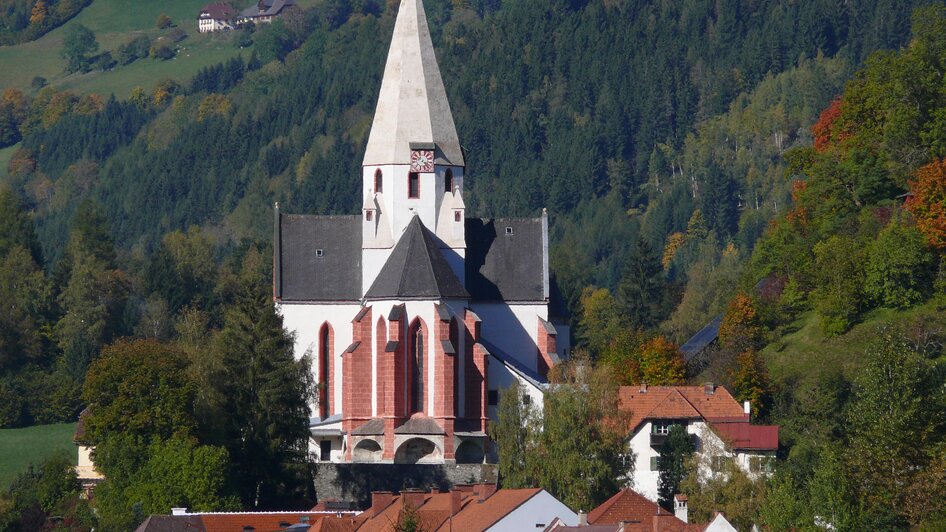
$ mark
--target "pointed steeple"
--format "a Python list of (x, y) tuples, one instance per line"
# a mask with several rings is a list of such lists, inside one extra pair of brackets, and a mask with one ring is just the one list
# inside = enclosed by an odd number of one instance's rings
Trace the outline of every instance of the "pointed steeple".
[(386, 64), (378, 102), (365, 154), (363, 165), (411, 164), (410, 143), (436, 144), (435, 164), (465, 166), (456, 130), (432, 44), (422, 0), (401, 0)]

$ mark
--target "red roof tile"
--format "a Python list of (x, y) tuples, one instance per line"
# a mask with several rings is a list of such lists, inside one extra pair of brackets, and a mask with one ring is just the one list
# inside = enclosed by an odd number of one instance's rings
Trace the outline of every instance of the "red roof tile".
[[(623, 386), (619, 392), (620, 403), (622, 410), (631, 410), (630, 428), (635, 431), (646, 419), (671, 418), (693, 418), (694, 409), (702, 418), (709, 420), (725, 419), (730, 420), (749, 421), (741, 406), (724, 387), (715, 386), (709, 394), (705, 386), (647, 386), (646, 388), (637, 386)], [(673, 394), (674, 400), (666, 401)], [(681, 396), (684, 400), (680, 401)]]
[(677, 518), (669, 512), (631, 489), (623, 489), (588, 514), (588, 524), (593, 525), (615, 525), (621, 523), (625, 523), (624, 531), (629, 532), (658, 531), (675, 532), (692, 532), (704, 530), (706, 524), (689, 524)]
[(778, 450), (779, 426), (754, 425), (744, 422), (717, 422), (711, 424), (712, 428), (735, 449), (756, 450)]
[(324, 518), (326, 514), (317, 514), (305, 512), (294, 513), (286, 512), (275, 512), (271, 513), (236, 513), (198, 514), (203, 525), (203, 530), (207, 532), (226, 532), (241, 531), (248, 526), (252, 526), (256, 532), (269, 532), (282, 530), (287, 527), (279, 523), (300, 524), (303, 516), (307, 516), (310, 524), (314, 525)]

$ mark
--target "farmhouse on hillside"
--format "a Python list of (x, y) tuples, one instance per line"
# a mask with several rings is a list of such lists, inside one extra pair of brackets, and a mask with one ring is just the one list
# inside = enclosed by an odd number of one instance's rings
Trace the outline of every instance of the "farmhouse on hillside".
[(257, 24), (262, 23), (271, 23), (274, 19), (295, 8), (296, 4), (295, 0), (259, 0), (257, 4), (244, 9), (240, 14), (238, 20), (238, 24), (253, 23)]
[(636, 457), (633, 489), (653, 501), (657, 500), (661, 449), (673, 424), (684, 426), (694, 442), (695, 452), (701, 463), (706, 464), (708, 475), (723, 472), (726, 463), (732, 461), (752, 478), (770, 472), (778, 447), (778, 426), (754, 425), (750, 423), (750, 406), (748, 402), (741, 406), (724, 387), (709, 383), (702, 386), (622, 386), (619, 393), (621, 409), (631, 411), (631, 447)]
[(198, 28), (200, 33), (204, 33), (216, 31), (233, 29), (235, 20), (237, 16), (237, 11), (232, 5), (222, 2), (216, 2), (204, 6), (200, 11), (198, 15)]
[(313, 354), (312, 372), (321, 389), (310, 425), (312, 451), (320, 462), (429, 463), (483, 463), (487, 452), (487, 420), (495, 416), (499, 390), (519, 381), (531, 402), (541, 407), (547, 371), (568, 354), (568, 328), (550, 317), (549, 241), (547, 213), (531, 218), (467, 219), (464, 196), (465, 160), (440, 73), (421, 0), (401, 0), (362, 166), (362, 211), (350, 216), (289, 215), (275, 210), (273, 291), (286, 328), (294, 333), (296, 357)]

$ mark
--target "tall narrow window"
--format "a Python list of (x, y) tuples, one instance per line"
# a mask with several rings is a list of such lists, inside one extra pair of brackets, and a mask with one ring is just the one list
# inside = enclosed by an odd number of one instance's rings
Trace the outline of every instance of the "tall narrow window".
[(374, 189), (376, 193), (382, 193), (383, 185), (383, 177), (381, 169), (377, 169), (374, 175)]
[(419, 174), (416, 172), (410, 172), (408, 177), (409, 181), (408, 186), (408, 198), (419, 198), (420, 192)]
[(410, 389), (410, 413), (425, 411), (424, 405), (425, 390), (424, 375), (424, 356), (425, 352), (424, 335), (424, 331), (419, 319), (413, 322), (409, 330), (409, 341)]
[(444, 193), (448, 193), (452, 192), (453, 188), (453, 174), (452, 169), (448, 168), (445, 173), (444, 182)]
[(454, 350), (453, 361), (453, 396), (452, 400), (453, 406), (453, 412), (456, 417), (461, 417), (459, 410), (460, 382), (459, 379), (459, 362), (461, 354), (459, 347), (459, 331), (456, 319), (451, 319), (449, 326), (449, 340)]
[(319, 336), (319, 357), (318, 361), (319, 371), (319, 413), (322, 420), (330, 415), (329, 407), (329, 397), (331, 385), (330, 373), (331, 371), (331, 334), (329, 325), (327, 323), (322, 326)]

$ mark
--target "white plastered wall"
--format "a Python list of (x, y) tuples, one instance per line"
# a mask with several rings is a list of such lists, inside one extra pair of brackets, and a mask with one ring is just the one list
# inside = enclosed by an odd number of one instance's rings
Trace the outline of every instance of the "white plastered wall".
[[(342, 367), (341, 354), (352, 342), (352, 321), (361, 308), (358, 304), (347, 303), (343, 304), (303, 304), (281, 303), (276, 307), (284, 319), (284, 327), (294, 334), (295, 346), (294, 351), (296, 359), (300, 359), (306, 352), (310, 352), (313, 360), (312, 373), (318, 383), (319, 377), (318, 372), (317, 355), (319, 351), (319, 332), (323, 323), (328, 322), (333, 329), (333, 356), (332, 395), (336, 413), (341, 411), (342, 397)], [(317, 410), (313, 408), (311, 416), (317, 418)]]
[(547, 319), (548, 309), (547, 304), (472, 303), (472, 309), (482, 320), (481, 335), (486, 341), (534, 372), (537, 371), (537, 337), (539, 324), (538, 318)]
[[(531, 407), (541, 411), (544, 405), (544, 394), (543, 389), (537, 387), (531, 382), (510, 369), (499, 360), (493, 357), (489, 360), (488, 369), (488, 380), (489, 390), (501, 391), (506, 389), (511, 386), (514, 382), (518, 383), (523, 394), (528, 396)], [(487, 405), (487, 415), (490, 420), (498, 420), (498, 405)]]
[(578, 526), (578, 515), (546, 491), (542, 489), (532, 497), (487, 529), (491, 532), (515, 532), (541, 530), (550, 524), (557, 518), (567, 526)]

